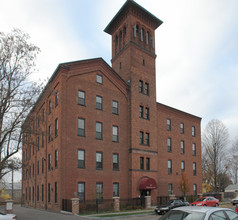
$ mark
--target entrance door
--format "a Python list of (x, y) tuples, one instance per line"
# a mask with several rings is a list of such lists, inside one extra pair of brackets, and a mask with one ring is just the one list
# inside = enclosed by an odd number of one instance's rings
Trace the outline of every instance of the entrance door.
[(141, 200), (141, 204), (142, 208), (145, 208), (145, 196), (149, 196), (150, 194), (150, 190), (141, 190), (141, 197), (140, 195)]

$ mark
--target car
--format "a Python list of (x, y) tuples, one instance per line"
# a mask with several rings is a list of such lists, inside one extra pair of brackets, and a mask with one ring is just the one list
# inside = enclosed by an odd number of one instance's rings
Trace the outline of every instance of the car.
[(166, 203), (158, 206), (155, 208), (155, 212), (158, 214), (163, 214), (174, 208), (184, 206), (189, 206), (189, 203), (187, 201), (183, 201), (179, 199), (173, 199), (175, 200), (170, 200)]
[(219, 200), (213, 197), (209, 196), (207, 197), (203, 197), (199, 198), (192, 203), (190, 204), (193, 206), (211, 206), (218, 207), (219, 205)]
[(17, 219), (17, 216), (14, 214), (7, 214), (0, 212), (0, 220), (4, 220)]
[(238, 204), (238, 196), (233, 199), (232, 200), (232, 204), (234, 205)]
[(232, 210), (227, 208), (211, 207), (191, 206), (187, 206), (185, 207), (179, 207), (171, 210), (159, 219), (162, 220), (218, 220), (222, 219), (229, 220), (237, 220), (238, 218), (238, 214)]

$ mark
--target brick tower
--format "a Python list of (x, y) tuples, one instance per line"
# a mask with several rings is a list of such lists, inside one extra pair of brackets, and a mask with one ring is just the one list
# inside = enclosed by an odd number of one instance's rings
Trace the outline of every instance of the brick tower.
[[(129, 148), (130, 159), (129, 164), (129, 188), (130, 196), (133, 198), (150, 194), (156, 194), (157, 183), (158, 177), (158, 171), (157, 162), (158, 158), (157, 139), (157, 119), (156, 96), (156, 85), (155, 62), (156, 58), (155, 49), (155, 31), (163, 22), (132, 0), (127, 0), (119, 11), (107, 26), (104, 31), (112, 36), (112, 68), (127, 82), (130, 87), (129, 113), (130, 117), (129, 124), (130, 129)], [(154, 183), (151, 187), (143, 188), (142, 183), (148, 179)]]

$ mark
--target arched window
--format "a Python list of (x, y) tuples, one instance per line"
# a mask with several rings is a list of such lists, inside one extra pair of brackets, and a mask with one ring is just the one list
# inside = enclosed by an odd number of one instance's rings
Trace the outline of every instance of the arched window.
[(149, 44), (149, 32), (147, 30), (146, 34), (146, 38), (145, 41), (146, 39), (146, 44)]
[(144, 30), (145, 29), (141, 28), (141, 38), (140, 36), (141, 40), (142, 42), (144, 38)]
[(139, 31), (139, 27), (140, 26), (136, 25), (134, 27), (134, 37), (136, 37)]

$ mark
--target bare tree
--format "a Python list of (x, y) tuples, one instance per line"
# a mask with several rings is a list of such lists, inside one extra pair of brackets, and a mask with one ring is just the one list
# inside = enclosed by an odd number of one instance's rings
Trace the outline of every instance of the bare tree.
[(229, 167), (230, 177), (231, 177), (234, 184), (237, 184), (238, 182), (238, 136), (237, 136), (232, 145), (230, 152), (228, 163)]
[(223, 176), (226, 171), (227, 167), (227, 162), (226, 157), (227, 159), (226, 151), (229, 141), (229, 135), (228, 130), (225, 126), (220, 120), (214, 119), (207, 124), (207, 125), (203, 134), (202, 140), (203, 154), (203, 159), (202, 157), (203, 163), (203, 176), (211, 186), (211, 189), (216, 192), (217, 192), (220, 187), (219, 185), (221, 182), (219, 178), (219, 177)]
[(29, 42), (29, 35), (18, 29), (14, 29), (11, 33), (6, 33), (0, 32), (0, 179), (13, 169), (11, 159), (19, 150), (21, 146), (21, 142), (22, 138), (21, 129), (22, 124), (37, 98), (41, 90), (41, 86), (30, 81), (29, 78), (30, 74), (34, 71), (36, 55), (40, 52), (39, 48)]

